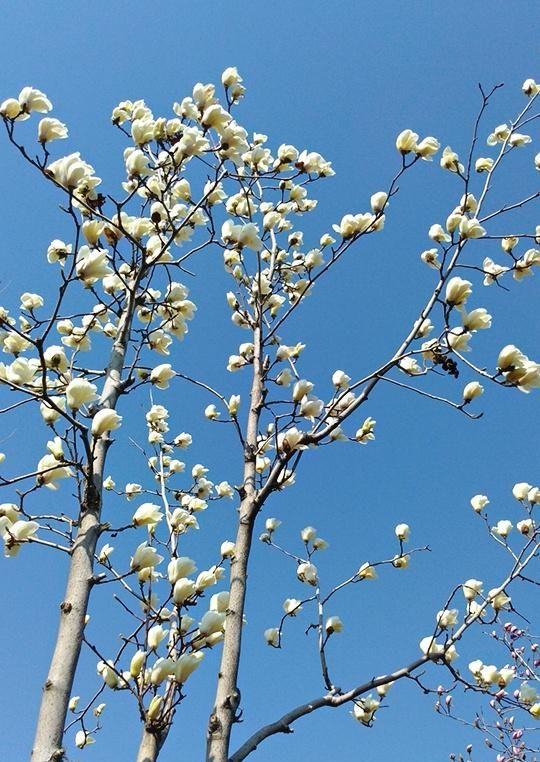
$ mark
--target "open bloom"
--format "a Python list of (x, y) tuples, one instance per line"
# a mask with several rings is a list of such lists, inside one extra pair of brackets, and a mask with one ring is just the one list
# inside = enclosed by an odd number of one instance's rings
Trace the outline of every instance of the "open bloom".
[(307, 562), (300, 563), (297, 568), (297, 576), (299, 580), (309, 585), (316, 586), (318, 583), (317, 569), (315, 565)]
[(137, 548), (131, 560), (130, 565), (131, 569), (138, 571), (159, 565), (163, 561), (163, 557), (158, 554), (154, 547), (148, 546), (148, 542), (142, 542)]
[(396, 536), (400, 541), (404, 542), (408, 540), (410, 535), (410, 529), (409, 525), (403, 523), (399, 524), (395, 527), (395, 532)]
[(76, 378), (69, 383), (66, 389), (66, 396), (68, 407), (71, 409), (79, 409), (81, 406), (97, 399), (96, 386), (85, 379), (81, 378)]
[(396, 140), (396, 147), (399, 152), (403, 154), (406, 154), (416, 150), (419, 137), (418, 134), (409, 129), (404, 129), (398, 136)]
[(355, 701), (352, 712), (352, 717), (364, 725), (370, 726), (373, 721), (374, 715), (380, 704), (378, 700), (374, 699), (371, 694), (366, 697), (359, 700)]
[(459, 173), (457, 172), (463, 173), (465, 167), (459, 161), (459, 157), (457, 153), (452, 150), (450, 146), (444, 148), (442, 156), (440, 160), (440, 165), (442, 168), (452, 172)]
[(469, 281), (462, 279), (458, 276), (454, 276), (448, 281), (446, 289), (446, 301), (451, 307), (464, 305), (472, 292), (472, 285)]
[(487, 496), (481, 494), (477, 494), (471, 498), (470, 502), (473, 509), (476, 513), (480, 513), (490, 502)]
[(267, 644), (273, 647), (279, 647), (279, 630), (274, 627), (273, 628), (269, 628), (264, 631), (264, 637)]
[(48, 117), (40, 120), (38, 127), (38, 138), (39, 142), (43, 143), (58, 139), (64, 139), (68, 137), (68, 130), (65, 124), (54, 118), (48, 118)]
[(325, 631), (327, 635), (335, 633), (340, 633), (343, 629), (343, 623), (339, 616), (331, 616), (326, 620), (325, 627)]
[(122, 421), (122, 416), (118, 415), (115, 410), (108, 408), (103, 408), (96, 413), (92, 421), (92, 433), (94, 437), (99, 438), (108, 432), (119, 428)]
[(188, 578), (182, 577), (175, 582), (173, 590), (173, 599), (176, 605), (180, 606), (184, 604), (186, 600), (187, 600), (195, 594), (196, 590), (196, 586), (194, 581)]
[(375, 568), (365, 561), (360, 567), (357, 573), (358, 578), (361, 579), (372, 580), (377, 578), (377, 574)]
[(486, 235), (486, 231), (480, 224), (476, 218), (469, 219), (463, 216), (459, 224), (459, 229), (460, 233), (463, 238), (480, 238)]
[(18, 99), (22, 114), (31, 114), (32, 112), (45, 113), (49, 112), (52, 108), (52, 104), (45, 94), (36, 88), (30, 86), (26, 86), (21, 90)]
[(468, 579), (462, 586), (463, 593), (466, 600), (471, 601), (475, 599), (482, 592), (483, 586), (483, 582), (475, 579)]
[(5, 544), (5, 557), (12, 557), (18, 554), (22, 543), (29, 541), (35, 535), (39, 528), (39, 524), (34, 521), (17, 520), (13, 523), (9, 524), (9, 520), (5, 519), (3, 523), (4, 527), (2, 532), (2, 536)]
[(133, 516), (133, 523), (135, 526), (154, 525), (159, 522), (164, 517), (158, 506), (150, 503), (144, 503), (136, 510)]
[(150, 380), (153, 385), (160, 389), (165, 389), (169, 388), (169, 382), (171, 378), (175, 376), (175, 372), (172, 368), (170, 364), (161, 364), (152, 369), (150, 376)]
[(52, 490), (57, 490), (59, 486), (55, 483), (61, 479), (69, 478), (72, 474), (71, 469), (67, 466), (61, 465), (53, 454), (47, 454), (40, 459), (36, 470), (40, 472), (36, 479), (37, 483), (46, 487)]

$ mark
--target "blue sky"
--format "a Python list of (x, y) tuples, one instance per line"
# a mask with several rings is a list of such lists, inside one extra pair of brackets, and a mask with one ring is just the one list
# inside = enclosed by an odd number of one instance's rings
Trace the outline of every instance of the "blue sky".
[[(521, 82), (532, 75), (538, 52), (538, 6), (536, 2), (488, 3), (447, 2), (276, 2), (178, 3), (94, 2), (4, 5), (3, 14), (1, 98), (17, 94), (26, 83), (44, 89), (55, 105), (55, 114), (70, 126), (69, 151), (78, 150), (111, 184), (121, 178), (123, 144), (108, 122), (112, 108), (122, 99), (144, 98), (157, 114), (169, 114), (172, 103), (189, 94), (195, 82), (217, 81), (225, 66), (238, 66), (248, 90), (238, 116), (247, 129), (268, 133), (271, 146), (286, 142), (316, 150), (332, 161), (337, 176), (315, 187), (320, 206), (304, 227), (313, 242), (346, 212), (367, 209), (370, 194), (385, 187), (397, 167), (394, 137), (405, 127), (434, 136), (465, 154), (479, 101), (477, 84), (504, 83), (481, 133), (512, 117), (522, 103)], [(490, 387), (482, 399), (483, 418), (476, 422), (403, 390), (379, 389), (364, 411), (377, 419), (377, 440), (365, 448), (327, 447), (305, 459), (295, 488), (274, 498), (265, 513), (283, 519), (281, 539), (292, 544), (301, 527), (311, 522), (332, 545), (318, 565), (330, 586), (365, 559), (389, 554), (396, 522), (410, 522), (416, 543), (430, 545), (434, 552), (420, 556), (406, 572), (383, 574), (375, 585), (347, 592), (335, 605), (347, 628), (329, 651), (339, 684), (348, 685), (394, 668), (417, 656), (419, 639), (431, 631), (433, 617), (454, 584), (471, 576), (495, 581), (502, 557), (491, 549), (467, 503), (477, 491), (489, 494), (496, 518), (517, 517), (510, 490), (515, 481), (538, 482), (537, 444), (538, 397)], [(355, 377), (389, 356), (428, 293), (433, 279), (417, 256), (429, 243), (426, 232), (432, 222), (443, 221), (459, 199), (453, 177), (424, 162), (402, 182), (402, 193), (391, 202), (386, 231), (350, 254), (315, 293), (284, 339), (308, 344), (301, 366), (303, 378), (325, 379), (338, 367)], [(0, 650), (4, 688), (0, 693), (0, 758), (13, 761), (26, 758), (56, 624), (53, 615), (63, 589), (64, 561), (38, 551), (1, 563), (3, 624), (0, 628)], [(456, 725), (435, 717), (431, 702), (412, 685), (397, 686), (371, 731), (353, 723), (346, 710), (326, 710), (298, 722), (294, 735), (270, 740), (252, 756), (264, 762), (280, 757), (303, 760), (444, 760), (471, 738)], [(261, 632), (278, 621), (282, 599), (304, 593), (290, 568), (266, 547), (255, 546), (241, 680), (245, 722), (236, 728), (237, 741), (299, 702), (321, 692), (314, 644), (302, 635), (309, 618), (291, 627), (283, 653), (265, 648)], [(14, 309), (23, 290), (47, 291), (46, 246), (64, 231), (57, 195), (39, 181), (3, 140), (0, 144), (0, 190), (3, 199), (1, 303)], [(199, 310), (185, 343), (175, 350), (174, 367), (196, 368), (198, 376), (232, 394), (242, 382), (224, 374), (224, 363), (239, 341), (229, 322), (224, 296), (228, 281), (207, 255), (189, 285)], [(538, 275), (507, 291), (478, 289), (478, 302), (494, 313), (494, 328), (479, 340), (479, 363), (493, 363), (499, 347), (512, 342), (539, 360)], [(177, 405), (169, 401), (175, 428), (194, 432), (194, 462), (206, 462), (220, 479), (238, 480), (238, 463), (225, 433), (215, 431), (200, 413), (209, 399), (180, 386)], [(217, 653), (198, 671), (161, 759), (202, 759), (204, 729), (212, 699)], [(94, 747), (71, 753), (70, 759), (109, 762), (134, 758), (139, 730), (133, 707), (123, 695), (109, 695), (102, 733)], [(35, 421), (14, 415), (5, 425), (2, 449), (23, 464), (34, 461)], [(234, 510), (216, 506), (190, 551), (203, 569), (205, 553), (233, 530)], [(535, 188), (530, 151), (516, 158), (493, 199), (513, 200)], [(123, 623), (104, 593), (91, 605), (93, 636), (113, 645)], [(112, 452), (111, 471), (118, 482), (136, 480), (136, 453)], [(95, 659), (84, 655), (76, 694), (95, 676)], [(522, 213), (520, 227), (533, 228), (540, 220), (537, 207)], [(142, 433), (146, 399), (133, 404)], [(126, 518), (126, 506), (119, 498), (106, 508)], [(68, 493), (48, 496), (51, 509)]]

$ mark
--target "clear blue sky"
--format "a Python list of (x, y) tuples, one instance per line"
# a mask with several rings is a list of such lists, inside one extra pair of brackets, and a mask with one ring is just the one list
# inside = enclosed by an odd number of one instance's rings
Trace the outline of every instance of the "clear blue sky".
[[(237, 65), (249, 90), (238, 117), (250, 129), (267, 133), (273, 146), (286, 142), (319, 151), (333, 162), (337, 177), (319, 185), (320, 208), (305, 225), (313, 241), (345, 212), (366, 209), (370, 194), (385, 187), (396, 166), (395, 135), (406, 126), (465, 152), (479, 100), (477, 84), (505, 83), (484, 130), (510, 118), (522, 102), (520, 87), (525, 77), (537, 77), (539, 10), (537, 2), (406, 2), (298, 2), (156, 3), (95, 1), (6, 4), (2, 7), (1, 98), (16, 95), (26, 83), (45, 90), (70, 128), (69, 151), (80, 150), (101, 177), (117, 181), (122, 171), (122, 144), (109, 124), (110, 111), (120, 100), (142, 98), (161, 116), (197, 82), (217, 81), (224, 67)], [(481, 400), (487, 415), (478, 423), (401, 390), (380, 389), (364, 411), (378, 420), (376, 442), (365, 448), (332, 447), (306, 458), (294, 489), (274, 498), (266, 513), (283, 519), (282, 539), (291, 540), (309, 522), (332, 544), (319, 566), (329, 585), (355, 569), (360, 561), (390, 552), (394, 524), (407, 520), (418, 543), (429, 543), (434, 553), (418, 558), (406, 572), (383, 575), (375, 585), (343, 595), (336, 607), (347, 627), (330, 651), (339, 684), (346, 685), (392, 669), (417, 656), (419, 638), (430, 632), (433, 618), (453, 584), (472, 576), (496, 582), (497, 555), (492, 553), (467, 502), (472, 494), (486, 491), (495, 507), (494, 518), (517, 517), (509, 490), (516, 481), (538, 482), (538, 397), (493, 388)], [(316, 380), (341, 367), (354, 377), (372, 367), (393, 349), (430, 288), (432, 274), (419, 262), (418, 253), (428, 246), (426, 232), (431, 222), (442, 221), (457, 201), (452, 177), (423, 164), (390, 207), (386, 232), (351, 255), (325, 282), (339, 308), (331, 315), (319, 289), (286, 339), (307, 342), (302, 376)], [(53, 642), (64, 572), (63, 561), (37, 551), (1, 563), (3, 623), (0, 630), (2, 672), (0, 758), (12, 762), (28, 757), (39, 694)], [(277, 759), (442, 761), (469, 739), (457, 726), (436, 717), (431, 703), (410, 684), (395, 688), (371, 731), (354, 724), (346, 710), (324, 710), (297, 723), (294, 735), (269, 740), (252, 758), (264, 762)], [(282, 599), (304, 593), (287, 566), (266, 547), (255, 547), (247, 614), (246, 647), (240, 683), (245, 704), (244, 723), (236, 728), (236, 741), (297, 703), (321, 692), (314, 645), (303, 636), (303, 621), (290, 628), (284, 652), (266, 649), (261, 632), (278, 621)], [(2, 303), (14, 309), (23, 290), (46, 291), (45, 247), (64, 230), (55, 195), (22, 165), (4, 140), (0, 142), (2, 213)], [(172, 361), (178, 370), (197, 364), (197, 374), (231, 393), (239, 389), (238, 377), (221, 380), (226, 358), (239, 340), (228, 324), (223, 275), (207, 256), (190, 286), (200, 311)], [(478, 302), (495, 314), (493, 331), (480, 338), (482, 362), (493, 362), (500, 346), (512, 342), (539, 360), (538, 275), (508, 292), (479, 289)], [(197, 672), (161, 759), (202, 760), (205, 725), (212, 699), (217, 652)], [(200, 412), (208, 400), (182, 387), (173, 416), (175, 428), (194, 432), (194, 459), (212, 466), (221, 479), (237, 480), (238, 466), (225, 435), (203, 420)], [(70, 759), (103, 762), (133, 759), (140, 729), (126, 696), (108, 694), (102, 734), (93, 748), (70, 751)], [(2, 449), (25, 464), (34, 461), (35, 422), (13, 417), (3, 430)], [(221, 536), (232, 534), (233, 510), (218, 507), (192, 549), (200, 567)], [(91, 636), (114, 643), (123, 619), (106, 602), (108, 591), (92, 602)], [(505, 178), (511, 200), (531, 185), (530, 151)], [(113, 455), (110, 468), (118, 483), (137, 480), (135, 453)], [(95, 659), (84, 655), (76, 694), (95, 676)], [(106, 507), (124, 520), (129, 512), (119, 499)], [(529, 228), (540, 221), (537, 208), (521, 218)], [(47, 498), (54, 509), (68, 494), (65, 488)], [(478, 655), (465, 649), (463, 661)]]

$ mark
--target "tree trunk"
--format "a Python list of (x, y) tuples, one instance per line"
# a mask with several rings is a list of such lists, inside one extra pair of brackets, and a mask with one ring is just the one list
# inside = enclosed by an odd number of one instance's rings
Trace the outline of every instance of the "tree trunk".
[(235, 545), (235, 554), (231, 562), (229, 606), (226, 615), (226, 625), (214, 707), (208, 723), (207, 744), (207, 762), (227, 762), (232, 728), (236, 721), (241, 698), (237, 683), (241, 650), (241, 642), (247, 583), (247, 572), (254, 525), (258, 510), (255, 463), (259, 420), (265, 394), (262, 363), (262, 343), (260, 327), (254, 329), (254, 356), (250, 408), (246, 429), (244, 463), (243, 494), (239, 509), (239, 520)]
[[(92, 462), (87, 464), (88, 480), (78, 519), (78, 532), (72, 548), (66, 591), (60, 607), (60, 618), (56, 644), (43, 690), (31, 758), (32, 762), (56, 762), (65, 758), (63, 743), (63, 732), (76, 669), (82, 644), (89, 597), (93, 581), (93, 564), (96, 547), (101, 531), (102, 484), (106, 455), (110, 443), (109, 439), (100, 438), (96, 443)], [(130, 295), (111, 354), (102, 394), (99, 401), (101, 406), (115, 408), (121, 391), (121, 379), (130, 332), (135, 299)]]
[(82, 516), (79, 529), (72, 553), (67, 586), (64, 599), (60, 606), (60, 619), (56, 645), (43, 691), (34, 744), (31, 757), (32, 762), (48, 762), (64, 759), (64, 753), (62, 745), (63, 730), (75, 672), (81, 648), (89, 597), (92, 584), (93, 559), (99, 534), (100, 495), (97, 495), (97, 506), (91, 507)]
[(138, 753), (136, 762), (156, 762), (164, 739), (159, 738), (156, 734), (149, 732), (144, 726)]
[(214, 709), (209, 722), (208, 733), (207, 756), (208, 762), (227, 762), (232, 726), (236, 720), (240, 702), (240, 692), (237, 685), (241, 648), (241, 641), (247, 582), (247, 570), (255, 516), (253, 510), (240, 519), (236, 541), (236, 552), (231, 567), (230, 598), (226, 621), (226, 629), (217, 687)]

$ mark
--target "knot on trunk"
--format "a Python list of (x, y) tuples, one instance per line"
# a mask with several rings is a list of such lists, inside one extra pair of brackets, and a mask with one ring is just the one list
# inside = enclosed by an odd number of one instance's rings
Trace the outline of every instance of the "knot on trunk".
[(214, 711), (210, 716), (208, 726), (208, 732), (209, 736), (214, 736), (220, 731), (222, 727), (221, 722)]

